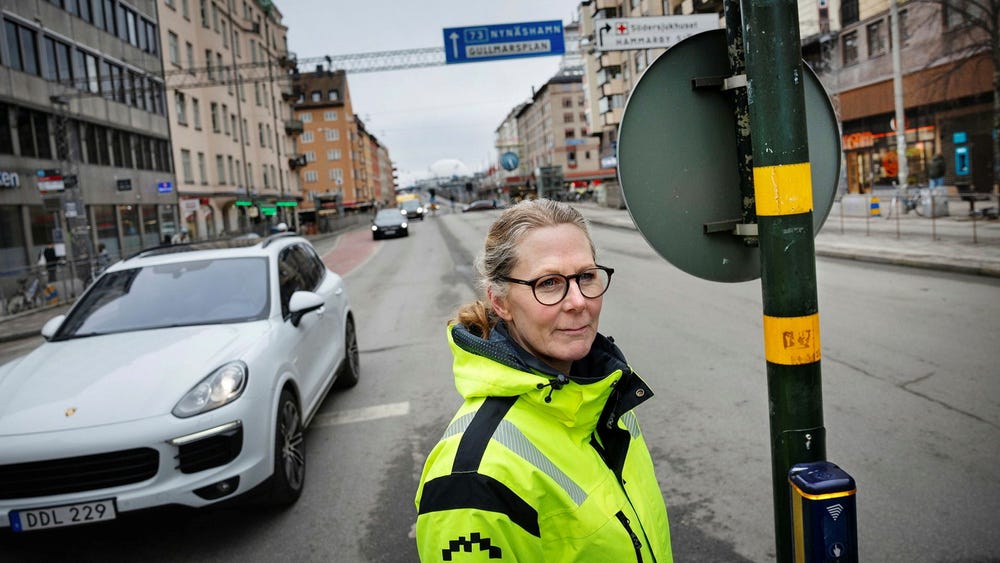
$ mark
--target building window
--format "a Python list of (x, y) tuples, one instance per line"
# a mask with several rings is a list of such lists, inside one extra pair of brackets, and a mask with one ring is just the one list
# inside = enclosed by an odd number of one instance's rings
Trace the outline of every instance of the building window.
[(220, 133), (219, 121), (218, 108), (218, 103), (214, 102), (210, 102), (210, 116), (212, 127), (212, 131), (216, 133)]
[(233, 156), (229, 155), (227, 158), (228, 163), (229, 183), (235, 185), (236, 183), (236, 179), (234, 175), (234, 161)]
[(205, 155), (203, 152), (198, 152), (197, 155), (199, 176), (201, 184), (206, 185), (208, 184), (207, 175), (207, 165)]
[(221, 186), (226, 184), (226, 173), (224, 155), (217, 155), (216, 158), (217, 172), (218, 182)]
[(342, 154), (340, 149), (331, 149), (327, 151), (327, 160), (334, 161), (341, 160)]
[(171, 63), (176, 66), (180, 66), (180, 56), (178, 36), (174, 33), (168, 31), (168, 50)]
[(885, 54), (886, 50), (886, 39), (884, 29), (885, 25), (883, 20), (878, 20), (867, 25), (868, 57), (871, 58)]
[(844, 34), (842, 37), (842, 55), (844, 67), (858, 62), (858, 32), (855, 30)]
[(301, 142), (304, 143), (310, 143), (314, 141), (314, 136), (312, 131), (304, 131), (301, 135)]
[(334, 110), (324, 111), (324, 121), (338, 121), (338, 112)]
[(195, 130), (201, 130), (200, 119), (200, 105), (198, 99), (192, 97), (192, 118)]
[(306, 160), (306, 162), (310, 163), (316, 161), (316, 153), (313, 151), (308, 151), (304, 153)]
[(340, 138), (340, 133), (339, 129), (326, 129), (324, 132), (326, 142), (327, 141), (338, 141)]
[[(901, 45), (905, 45), (909, 43), (910, 35), (908, 31), (907, 24), (907, 10), (902, 9), (898, 11), (899, 17), (899, 29), (900, 33)], [(891, 37), (891, 27), (890, 29), (890, 39)]]
[(339, 168), (334, 168), (329, 170), (329, 179), (334, 181), (338, 183), (338, 185), (342, 183), (343, 179), (343, 170)]
[(841, 25), (846, 26), (859, 22), (859, 0), (842, 0), (840, 11), (841, 15)]
[(334, 89), (328, 91), (328, 100), (331, 101), (339, 101), (339, 91)]
[(318, 181), (318, 172), (313, 170), (309, 170), (304, 173), (304, 178), (305, 182), (310, 183), (314, 183)]
[(178, 124), (183, 125), (187, 125), (186, 105), (185, 96), (182, 92), (175, 92), (175, 109)]
[(203, 28), (209, 28), (209, 23), (207, 5), (207, 0), (199, 0), (199, 4), (201, 24)]
[(183, 178), (184, 183), (190, 184), (194, 182), (192, 161), (190, 151), (186, 149), (181, 149), (181, 158)]
[(261, 147), (265, 147), (265, 140), (264, 127), (262, 123), (258, 123), (258, 130), (259, 142)]
[(45, 78), (49, 80), (58, 81), (67, 86), (72, 85), (72, 68), (70, 63), (72, 50), (70, 46), (64, 43), (48, 37), (44, 37), (45, 51), (45, 57), (47, 61), (47, 72)]
[(318, 91), (313, 91), (311, 94), (311, 101), (315, 102), (319, 102), (322, 101), (322, 92)]
[(10, 66), (16, 70), (35, 75), (40, 75), (40, 69), (37, 42), (37, 33), (33, 30), (10, 21), (4, 20)]
[(299, 114), (298, 113), (298, 118), (304, 123), (311, 123), (312, 121), (312, 114), (307, 112), (303, 112)]
[(194, 48), (191, 42), (186, 42), (186, 53), (187, 65), (189, 73), (193, 75), (195, 74), (195, 63)]

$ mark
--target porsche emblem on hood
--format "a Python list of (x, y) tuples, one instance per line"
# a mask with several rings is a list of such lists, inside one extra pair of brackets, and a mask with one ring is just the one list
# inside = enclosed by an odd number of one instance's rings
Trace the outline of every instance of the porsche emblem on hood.
[(74, 415), (76, 413), (77, 409), (74, 407), (70, 407), (65, 411), (65, 415), (66, 417), (70, 417)]

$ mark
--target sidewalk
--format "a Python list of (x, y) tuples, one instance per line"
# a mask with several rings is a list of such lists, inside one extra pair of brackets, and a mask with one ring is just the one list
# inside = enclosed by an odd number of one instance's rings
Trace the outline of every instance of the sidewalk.
[[(890, 219), (842, 216), (836, 202), (815, 241), (816, 255), (994, 277), (1000, 277), (1000, 221), (979, 220), (975, 222), (963, 214), (940, 217), (934, 219), (919, 217), (912, 214)], [(70, 304), (62, 304), (7, 317), (0, 317), (0, 343), (38, 335), (43, 325), (47, 320), (68, 310)], [(637, 229), (628, 211), (604, 207), (589, 203), (576, 205), (592, 223), (622, 228)], [(962, 213), (966, 210), (958, 205), (952, 212)]]

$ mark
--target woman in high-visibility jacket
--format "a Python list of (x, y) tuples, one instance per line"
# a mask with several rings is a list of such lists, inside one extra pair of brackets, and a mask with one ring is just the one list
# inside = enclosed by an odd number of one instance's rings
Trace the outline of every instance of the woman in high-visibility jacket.
[(632, 409), (653, 395), (644, 382), (630, 369), (617, 345), (597, 332), (603, 297), (614, 270), (598, 265), (586, 220), (572, 206), (547, 200), (524, 201), (506, 210), (490, 229), (477, 265), (487, 300), (464, 305), (448, 328), (457, 390), (466, 399), (426, 461), (416, 498), (418, 551), (422, 561), (634, 561), (668, 563), (672, 561), (667, 514), (650, 455)]

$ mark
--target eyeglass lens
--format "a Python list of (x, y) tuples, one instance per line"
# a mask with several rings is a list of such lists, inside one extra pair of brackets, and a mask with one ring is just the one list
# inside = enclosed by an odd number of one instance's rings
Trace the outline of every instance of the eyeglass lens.
[(610, 277), (607, 271), (597, 268), (593, 268), (569, 277), (558, 274), (554, 274), (538, 279), (532, 287), (535, 297), (543, 305), (553, 305), (559, 302), (567, 295), (569, 287), (569, 279), (575, 279), (583, 295), (588, 298), (596, 298), (601, 296), (608, 288)]

